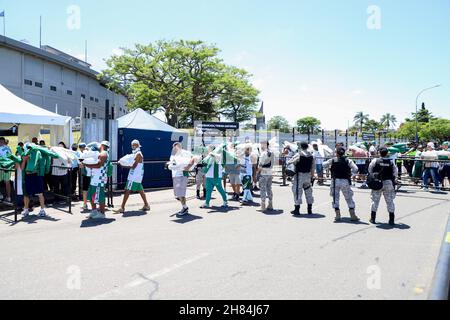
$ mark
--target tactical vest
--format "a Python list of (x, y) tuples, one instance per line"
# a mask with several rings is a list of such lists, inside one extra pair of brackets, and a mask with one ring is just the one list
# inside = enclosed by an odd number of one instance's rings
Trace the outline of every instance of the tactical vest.
[(350, 168), (348, 159), (344, 157), (340, 158), (334, 158), (331, 166), (331, 170), (332, 178), (335, 179), (345, 179), (350, 180), (351, 178), (351, 168)]
[(310, 173), (312, 168), (313, 160), (313, 156), (311, 155), (307, 156), (300, 156), (300, 158), (296, 166), (296, 171), (299, 173)]
[(392, 180), (394, 182), (395, 178), (393, 174), (393, 167), (394, 165), (391, 159), (378, 159), (373, 171), (375, 173), (380, 173), (379, 178), (383, 181)]

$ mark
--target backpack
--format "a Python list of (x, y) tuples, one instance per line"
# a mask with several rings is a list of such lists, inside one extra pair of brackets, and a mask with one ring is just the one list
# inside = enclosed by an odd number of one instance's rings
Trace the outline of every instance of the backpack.
[(373, 172), (369, 174), (368, 174), (366, 183), (371, 190), (378, 191), (382, 189), (383, 187), (383, 182), (381, 179), (381, 173), (383, 172), (384, 168), (385, 167), (383, 167), (380, 172)]
[(287, 177), (294, 177), (297, 173), (297, 169), (295, 164), (291, 163), (292, 164), (287, 165), (285, 169), (285, 173)]

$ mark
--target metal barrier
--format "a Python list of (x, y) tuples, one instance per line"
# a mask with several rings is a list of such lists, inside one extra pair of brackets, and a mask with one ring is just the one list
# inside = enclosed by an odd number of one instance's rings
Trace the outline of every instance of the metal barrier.
[(445, 232), (444, 238), (440, 254), (438, 260), (433, 281), (432, 289), (429, 298), (431, 300), (450, 300), (450, 218), (449, 218)]
[[(402, 187), (417, 187), (422, 180), (423, 182), (423, 175), (424, 169), (422, 166), (420, 177), (416, 177), (402, 176), (397, 187), (397, 190)], [(425, 163), (429, 163), (450, 164), (450, 160), (432, 160), (420, 159), (409, 157), (400, 157), (393, 160), (395, 166), (397, 161), (411, 161), (415, 163), (419, 162), (423, 164)], [(285, 156), (280, 157), (280, 162), (282, 166), (282, 172), (283, 186), (285, 186), (287, 178), (285, 173), (286, 165), (287, 165)], [(373, 160), (379, 158), (373, 157), (347, 157), (348, 159), (357, 160), (366, 160), (365, 164), (368, 169), (368, 161), (369, 163)], [(327, 177), (320, 179), (324, 182), (332, 180), (328, 172)], [(331, 157), (325, 157), (321, 158), (317, 158), (324, 161), (324, 162), (334, 158)], [(355, 182), (362, 183), (366, 182), (366, 179), (357, 179), (359, 180), (354, 180)], [(445, 191), (450, 191), (450, 187), (445, 188), (441, 186), (440, 190)], [(412, 183), (403, 183), (408, 180), (403, 178), (410, 178)], [(367, 174), (355, 174), (363, 177), (367, 178)], [(444, 177), (440, 183), (446, 178)], [(423, 187), (423, 183), (419, 186)]]
[(9, 181), (12, 185), (11, 186), (11, 192), (10, 196), (11, 198), (11, 202), (4, 202), (3, 200), (2, 205), (3, 205), (7, 207), (11, 207), (14, 211), (15, 215), (15, 222), (17, 222), (17, 196), (15, 191), (17, 190), (17, 182), (16, 175), (17, 177), (17, 172), (14, 168), (14, 170), (8, 170), (1, 168), (0, 169), (0, 175), (5, 175), (3, 174), (8, 173), (10, 174), (14, 173), (14, 179), (13, 181), (9, 180)]
[[(18, 172), (16, 169), (12, 170), (8, 170), (0, 168), (0, 174), (3, 172), (9, 172), (14, 173), (14, 177), (11, 181), (14, 187), (11, 190), (11, 199), (12, 199), (11, 203), (7, 203), (3, 202), (3, 205), (10, 207), (14, 210), (14, 222), (18, 221), (19, 206), (18, 205), (19, 197), (22, 197), (22, 202), (24, 195), (17, 195), (18, 185)], [(68, 213), (72, 215), (72, 196), (70, 191), (67, 195), (55, 193), (51, 187), (48, 191), (51, 193), (57, 198), (65, 200), (68, 207)], [(55, 168), (67, 170), (66, 177), (67, 175), (66, 187), (71, 190), (72, 182), (72, 168), (65, 167), (59, 166), (51, 166), (51, 169)], [(48, 181), (44, 181), (44, 189), (46, 189), (46, 185)], [(53, 186), (53, 181), (49, 181), (50, 185)], [(22, 181), (23, 185), (26, 182)], [(52, 176), (50, 172), (49, 176)], [(60, 209), (56, 208), (58, 210)]]

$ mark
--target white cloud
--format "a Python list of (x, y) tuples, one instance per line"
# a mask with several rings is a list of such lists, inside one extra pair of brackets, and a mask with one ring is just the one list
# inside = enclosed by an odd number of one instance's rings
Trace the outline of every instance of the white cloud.
[(120, 56), (123, 55), (123, 50), (119, 48), (115, 48), (111, 51), (112, 53), (112, 55)]

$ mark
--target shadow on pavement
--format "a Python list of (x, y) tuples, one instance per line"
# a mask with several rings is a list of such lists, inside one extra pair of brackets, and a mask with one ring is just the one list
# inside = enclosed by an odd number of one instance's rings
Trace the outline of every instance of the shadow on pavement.
[(139, 217), (144, 216), (148, 214), (148, 212), (140, 211), (129, 211), (131, 212), (126, 212), (121, 216), (124, 218)]
[(58, 219), (48, 216), (44, 217), (40, 217), (36, 215), (28, 215), (30, 216), (23, 218), (23, 217), (17, 222), (24, 222), (30, 224), (34, 224), (41, 220), (53, 222), (61, 221)]
[(226, 208), (218, 207), (213, 207), (215, 206), (211, 207), (209, 211), (208, 212), (209, 214), (214, 213), (227, 213), (231, 211), (235, 211), (240, 209), (237, 207), (230, 206)]
[(298, 219), (302, 218), (311, 219), (321, 219), (326, 218), (326, 216), (321, 214), (310, 214), (312, 215), (306, 214), (302, 214), (298, 215), (292, 215), (293, 218), (297, 218)]
[(384, 230), (391, 230), (396, 229), (403, 230), (407, 230), (411, 228), (409, 225), (403, 224), (397, 224), (393, 226), (392, 226), (388, 224), (384, 223), (382, 224), (378, 224), (376, 227), (376, 228)]
[(175, 220), (172, 220), (172, 222), (180, 224), (185, 224), (194, 221), (198, 220), (202, 220), (203, 218), (203, 217), (190, 214), (180, 217), (178, 217), (177, 215)]
[(246, 203), (241, 203), (241, 207), (260, 207), (260, 204), (259, 204), (255, 202), (248, 202)]
[(270, 216), (280, 215), (284, 213), (284, 210), (267, 210), (261, 213), (265, 213), (263, 214)]
[(87, 219), (82, 221), (80, 228), (86, 228), (95, 227), (103, 225), (106, 225), (116, 221), (116, 219), (100, 219), (96, 220), (92, 219)]
[(345, 217), (344, 218), (340, 218), (342, 219), (338, 222), (335, 223), (337, 224), (342, 223), (358, 225), (371, 225), (368, 223), (364, 222), (360, 220), (361, 221), (352, 221), (351, 218)]

